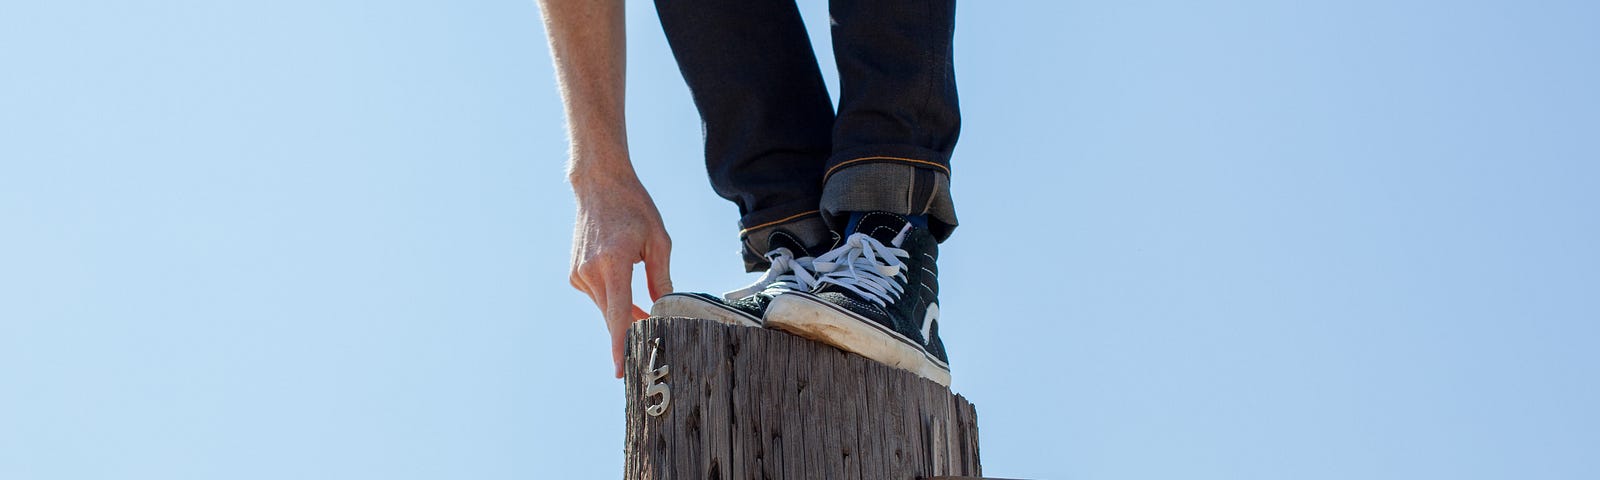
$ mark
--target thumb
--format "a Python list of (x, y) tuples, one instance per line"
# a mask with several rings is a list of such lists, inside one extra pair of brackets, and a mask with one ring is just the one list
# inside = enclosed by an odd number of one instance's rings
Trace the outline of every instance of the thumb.
[(656, 241), (649, 244), (646, 249), (644, 256), (645, 267), (648, 286), (652, 300), (657, 300), (662, 296), (674, 291), (670, 275), (670, 241)]

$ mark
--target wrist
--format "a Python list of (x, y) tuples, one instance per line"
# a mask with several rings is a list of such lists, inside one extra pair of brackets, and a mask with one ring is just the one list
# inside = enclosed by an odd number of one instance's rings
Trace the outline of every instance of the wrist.
[(620, 150), (612, 149), (597, 150), (581, 148), (575, 144), (566, 172), (568, 181), (574, 188), (602, 183), (613, 184), (620, 179), (637, 178), (625, 148)]
[(584, 197), (592, 195), (613, 195), (620, 193), (619, 189), (642, 188), (642, 184), (630, 164), (624, 161), (612, 163), (585, 163), (574, 162), (568, 173), (568, 180), (575, 194), (580, 197)]

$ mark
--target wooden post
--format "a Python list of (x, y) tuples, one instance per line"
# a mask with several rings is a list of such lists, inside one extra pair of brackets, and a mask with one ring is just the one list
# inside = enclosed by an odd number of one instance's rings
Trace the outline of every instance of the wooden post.
[(649, 318), (630, 327), (625, 365), (627, 404), (624, 479), (907, 479), (943, 476), (981, 476), (976, 415), (972, 404), (936, 383), (834, 348), (775, 330), (737, 326), (690, 318)]

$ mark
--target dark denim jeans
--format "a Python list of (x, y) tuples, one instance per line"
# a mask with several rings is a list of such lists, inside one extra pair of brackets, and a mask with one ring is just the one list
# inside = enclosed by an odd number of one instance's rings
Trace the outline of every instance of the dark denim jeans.
[(910, 215), (928, 214), (931, 232), (942, 242), (958, 225), (949, 191), (950, 156), (958, 137), (960, 118), (952, 58), (954, 0), (830, 0), (832, 40), (840, 78), (840, 102), (836, 114), (794, 0), (655, 0), (664, 31), (704, 123), (706, 166), (715, 192), (739, 205), (741, 238), (747, 270), (764, 269), (767, 238), (775, 229), (787, 230), (813, 245), (828, 238), (828, 227), (841, 228), (843, 212), (884, 211)]

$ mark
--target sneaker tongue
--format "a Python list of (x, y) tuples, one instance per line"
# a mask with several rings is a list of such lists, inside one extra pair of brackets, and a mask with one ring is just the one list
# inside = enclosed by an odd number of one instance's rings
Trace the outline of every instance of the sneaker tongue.
[(796, 258), (803, 257), (813, 256), (799, 239), (785, 231), (779, 230), (771, 234), (768, 239), (768, 246), (769, 252), (781, 248), (787, 248)]
[(864, 233), (886, 245), (898, 247), (905, 238), (899, 234), (908, 226), (908, 221), (902, 216), (890, 213), (876, 212), (871, 212), (863, 215), (856, 223), (853, 230), (848, 234)]

